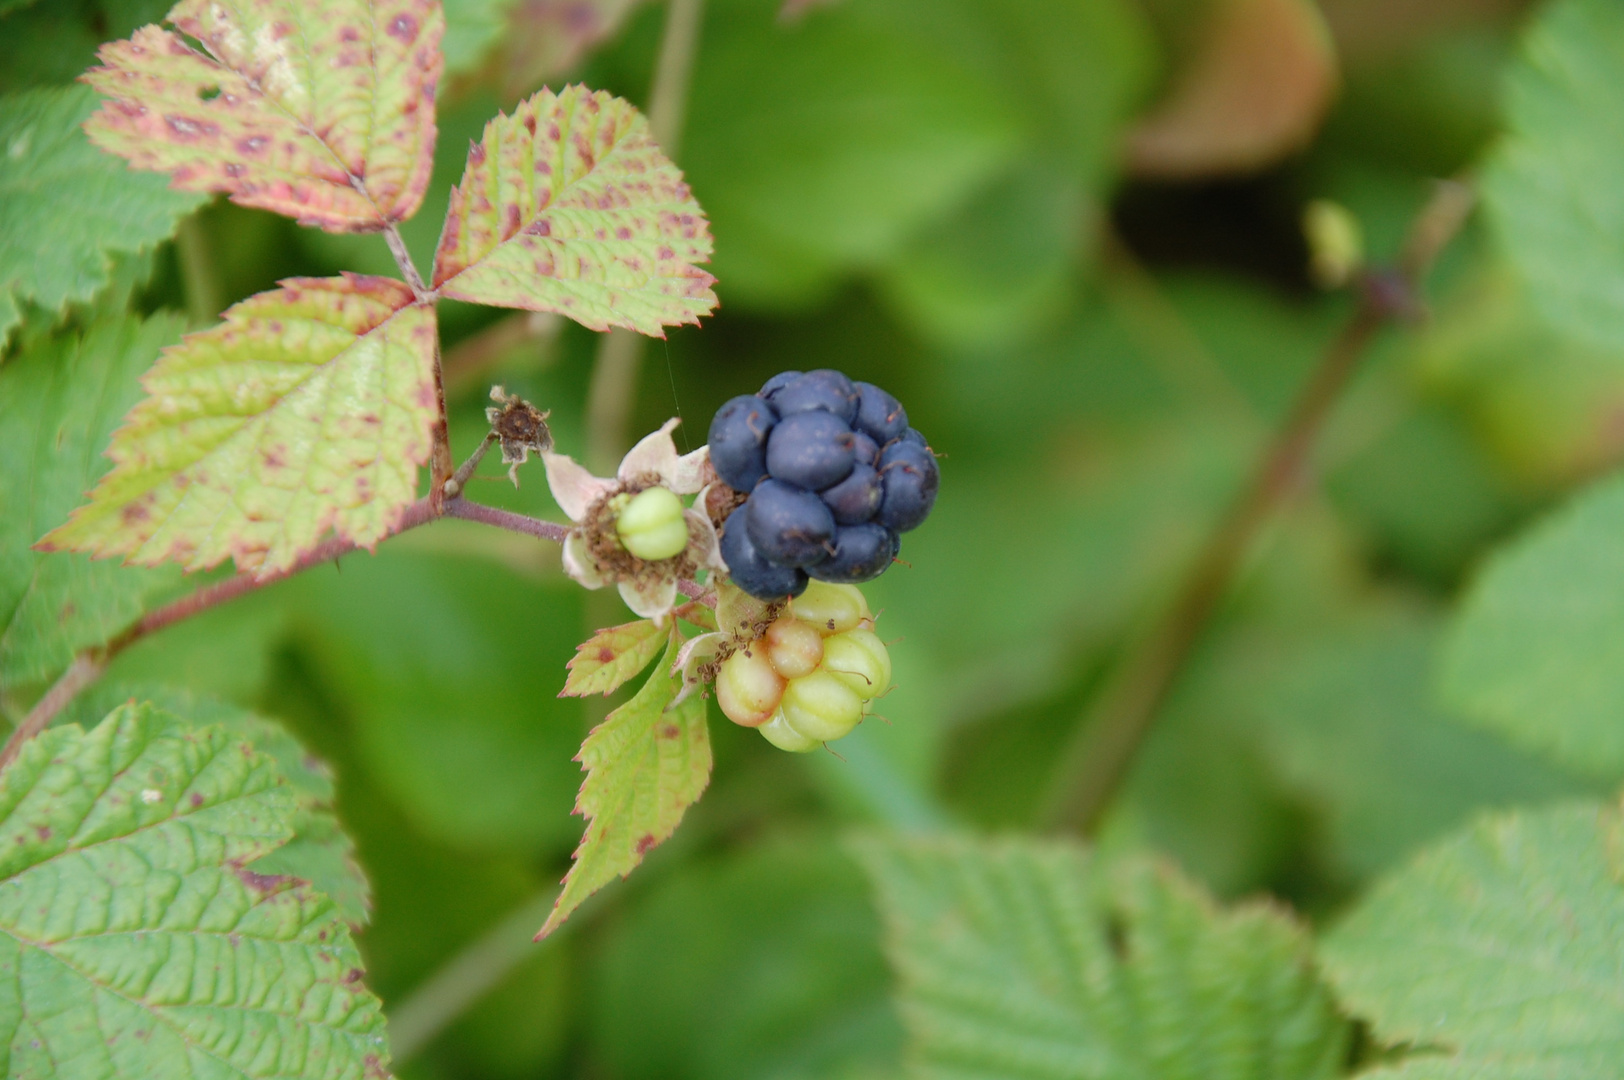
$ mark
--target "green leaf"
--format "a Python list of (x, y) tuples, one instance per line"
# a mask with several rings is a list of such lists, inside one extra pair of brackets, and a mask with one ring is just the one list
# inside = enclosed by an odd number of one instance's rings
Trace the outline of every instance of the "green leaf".
[(662, 326), (695, 323), (716, 306), (712, 276), (695, 266), (709, 258), (712, 246), (707, 220), (678, 171), (655, 144), (645, 119), (626, 100), (572, 85), (558, 94), (545, 89), (487, 125), (482, 141), (470, 149), (464, 179), (454, 191), (435, 260), (434, 285), (443, 295), (476, 303), (561, 313), (597, 331), (616, 325), (663, 338)]
[(417, 303), (401, 281), (347, 274), (341, 279), (297, 278), (231, 307), (220, 327), (190, 336), (167, 351), (143, 381), (149, 396), (132, 410), (107, 452), (116, 465), (91, 494), (91, 501), (41, 543), (46, 550), (78, 549), (143, 565), (174, 561), (196, 570), (233, 557), (239, 569), (269, 574), (286, 569), (317, 544), (329, 528), (358, 545), (372, 545), (389, 533), (416, 494), (417, 466), (428, 459), (434, 403), (435, 310)]
[(1406, 1077), (1449, 1076), (1576, 1078), (1611, 1074), (1624, 1054), (1624, 888), (1619, 882), (1620, 819), (1614, 808), (1588, 804), (1490, 817), (1426, 852), (1376, 888), (1322, 944), (1323, 961), (1346, 1006), (1372, 1021), (1378, 1038), (1389, 1043), (1411, 1043), (1430, 1053), (1453, 1052), (1453, 1058), (1415, 1057), (1400, 1073)]
[(65, 667), (77, 649), (104, 642), (140, 616), (145, 600), (174, 580), (174, 574), (120, 567), (79, 554), (40, 554), (30, 548), (50, 527), (60, 524), (107, 467), (100, 454), (121, 415), (139, 395), (138, 379), (164, 346), (177, 340), (185, 323), (176, 317), (159, 315), (145, 322), (128, 317), (94, 323), (83, 335), (69, 333), (41, 340), (0, 367), (0, 592), (0, 686), (43, 682)]
[(1464, 714), (1581, 772), (1611, 779), (1624, 773), (1624, 727), (1618, 723), (1624, 704), (1624, 514), (1624, 476), (1615, 476), (1585, 493), (1496, 553), (1469, 591), (1454, 624), (1443, 661), (1442, 686), (1447, 700)]
[(467, 72), (477, 67), (506, 29), (515, 0), (444, 0), (445, 29), (442, 45), (445, 75), (449, 76)]
[(577, 758), (587, 772), (575, 809), (590, 821), (554, 909), (538, 936), (550, 935), (585, 899), (618, 875), (623, 878), (639, 865), (647, 851), (671, 836), (688, 807), (698, 799), (708, 783), (712, 765), (704, 696), (694, 695), (672, 708), (681, 681), (669, 672), (679, 644), (674, 635), (664, 656), (641, 690), (588, 735)]
[(863, 874), (826, 833), (799, 829), (677, 866), (621, 909), (605, 934), (591, 1010), (593, 1040), (610, 1075), (626, 1080), (765, 1080), (770, 1077), (854, 1077), (861, 1066), (893, 1075), (902, 1040), (901, 1026), (889, 1001), (890, 975), (879, 947), (879, 927)]
[(94, 143), (143, 169), (167, 172), (179, 190), (227, 192), (237, 202), (295, 217), (302, 223), (338, 232), (378, 230), (415, 214), (428, 184), (435, 138), (434, 99), (441, 72), (442, 9), (434, 0), (318, 0), (181, 0), (167, 17), (180, 34), (149, 24), (125, 41), (109, 43), (100, 52), (101, 65), (84, 79), (111, 99), (85, 126)]
[(385, 1074), (387, 1055), (381, 1006), (361, 982), (361, 958), (332, 902), (297, 882), (247, 869), (292, 837), (297, 802), (272, 762), (220, 728), (193, 729), (149, 706), (126, 706), (88, 733), (76, 726), (54, 728), (30, 743), (0, 778), (0, 831), (6, 838), (0, 872), (0, 965), (8, 991), (0, 1000), (0, 1044), (9, 1047), (7, 1075), (80, 1080), (133, 1076), (350, 1078)]
[(346, 557), (340, 570), (313, 567), (277, 589), (297, 607), (303, 662), (318, 675), (325, 706), (315, 722), (327, 726), (329, 711), (349, 718), (354, 753), (419, 835), (470, 853), (513, 851), (540, 861), (564, 855), (580, 832), (568, 815), (580, 775), (570, 760), (584, 728), (581, 702), (556, 697), (562, 670), (576, 642), (584, 590), (562, 579), (539, 585), (485, 559), (470, 558), (467, 552), (434, 556), (411, 551), (411, 536), (384, 545), (376, 556)]
[(650, 620), (645, 619), (601, 630), (577, 647), (577, 655), (568, 662), (569, 673), (560, 696), (585, 696), (596, 693), (609, 694), (645, 668), (665, 641), (666, 633)]
[(899, 13), (872, 3), (817, 5), (793, 23), (774, 19), (777, 0), (723, 0), (711, 6), (704, 39), (704, 60), (695, 70), (683, 160), (695, 189), (703, 194), (720, 240), (716, 266), (729, 301), (768, 306), (800, 305), (827, 293), (842, 275), (857, 267), (876, 265), (898, 251), (913, 232), (951, 210), (1014, 163), (1029, 126), (1010, 96), (952, 52), (922, 39), (938, 20), (938, 5), (919, 2)]
[(1159, 1077), (1264, 1078), (1328, 1077), (1340, 1074), (1347, 1034), (1309, 963), (1306, 935), (1272, 907), (1253, 903), (1225, 913), (1171, 870), (1138, 861), (1107, 869), (1078, 846), (1063, 843), (950, 837), (924, 840), (872, 840), (861, 845), (860, 854), (877, 886), (917, 1074), (926, 1077)]
[(180, 219), (203, 201), (202, 196), (172, 191), (162, 178), (137, 174), (92, 147), (79, 127), (96, 105), (96, 94), (84, 87), (33, 90), (0, 98), (0, 202), (7, 210), (0, 218), (0, 343), (19, 318), (19, 305), (29, 301), (55, 314), (72, 301), (88, 301), (110, 282), (114, 254), (140, 253), (172, 235)]
[(353, 842), (341, 829), (334, 809), (335, 789), (332, 771), (325, 762), (311, 754), (282, 724), (229, 704), (185, 690), (162, 685), (103, 682), (77, 697), (55, 724), (77, 723), (86, 728), (123, 704), (138, 701), (177, 716), (186, 716), (194, 726), (217, 725), (272, 759), (296, 796), (292, 838), (283, 846), (251, 863), (250, 868), (258, 873), (299, 877), (333, 900), (346, 922), (357, 929), (368, 922), (371, 906), (370, 885), (357, 861)]
[(1510, 257), (1527, 282), (1537, 307), (1563, 332), (1605, 346), (1624, 346), (1624, 193), (1615, 180), (1624, 170), (1624, 125), (1619, 124), (1617, 102), (1624, 97), (1624, 9), (1610, 0), (1562, 0), (1547, 7), (1525, 37), (1521, 56), (1506, 80), (1510, 132), (1484, 173), (1484, 198), (1503, 236)]

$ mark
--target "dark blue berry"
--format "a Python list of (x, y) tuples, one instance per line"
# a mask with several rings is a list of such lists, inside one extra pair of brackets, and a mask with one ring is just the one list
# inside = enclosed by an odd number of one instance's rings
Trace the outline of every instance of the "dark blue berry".
[(776, 479), (767, 479), (758, 484), (745, 504), (747, 535), (754, 548), (769, 561), (788, 567), (803, 567), (819, 562), (829, 555), (828, 545), (836, 527), (831, 511), (815, 493)]
[(848, 377), (836, 370), (820, 369), (805, 374), (776, 390), (771, 399), (781, 416), (812, 410), (822, 410), (833, 414), (850, 425), (856, 417), (859, 397), (857, 389)]
[(745, 506), (733, 510), (724, 525), (719, 542), (721, 556), (728, 567), (730, 579), (741, 589), (758, 599), (775, 600), (787, 596), (797, 596), (806, 589), (808, 578), (804, 571), (771, 563), (752, 545), (748, 537)]
[(854, 436), (854, 457), (857, 462), (872, 465), (877, 465), (880, 447), (871, 437), (860, 431), (855, 431)]
[(859, 392), (859, 405), (853, 427), (870, 435), (882, 446), (890, 441), (903, 435), (909, 428), (906, 410), (891, 394), (872, 384), (864, 382), (858, 382), (854, 384)]
[(895, 534), (875, 523), (865, 523), (837, 528), (834, 539), (834, 554), (806, 571), (809, 575), (819, 580), (834, 583), (856, 584), (877, 578), (891, 564), (895, 547)]
[(879, 509), (883, 493), (879, 474), (874, 467), (864, 463), (857, 463), (847, 479), (822, 491), (820, 496), (831, 511), (838, 525), (852, 525), (871, 520)]
[(813, 411), (786, 415), (773, 429), (767, 442), (766, 459), (767, 472), (775, 479), (813, 490), (819, 490), (840, 482), (851, 473), (855, 459), (854, 435), (843, 421), (827, 412)]
[(900, 435), (901, 441), (910, 443), (928, 449), (929, 445), (922, 433), (910, 427)]
[(766, 445), (768, 436), (778, 419), (777, 411), (767, 402), (758, 396), (745, 395), (731, 399), (716, 413), (709, 430), (710, 458), (717, 473), (728, 485), (740, 491), (749, 492), (766, 473)]
[(765, 383), (757, 395), (770, 401), (780, 389), (802, 376), (804, 372), (796, 371), (785, 371), (774, 376)]
[(879, 469), (883, 487), (883, 499), (876, 520), (881, 524), (899, 533), (916, 528), (928, 516), (936, 498), (939, 481), (939, 470), (933, 454), (926, 448), (904, 438), (890, 445), (882, 452)]

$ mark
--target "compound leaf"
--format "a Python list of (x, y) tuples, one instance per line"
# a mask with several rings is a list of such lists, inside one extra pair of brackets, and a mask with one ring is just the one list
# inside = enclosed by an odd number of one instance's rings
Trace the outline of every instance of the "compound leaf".
[(171, 686), (150, 683), (102, 682), (79, 696), (61, 715), (57, 724), (76, 722), (87, 727), (124, 704), (139, 701), (190, 720), (195, 726), (222, 725), (227, 732), (273, 760), (295, 796), (294, 834), (286, 844), (249, 865), (257, 873), (289, 875), (305, 880), (332, 900), (351, 927), (363, 927), (369, 920), (371, 902), (370, 885), (355, 856), (354, 844), (341, 829), (334, 808), (336, 792), (331, 766), (305, 748), (285, 725), (222, 701)]
[(1624, 124), (1620, 124), (1617, 103), (1624, 95), (1624, 9), (1610, 0), (1563, 0), (1547, 7), (1524, 39), (1522, 53), (1507, 79), (1507, 107), (1510, 132), (1484, 173), (1484, 197), (1538, 309), (1563, 332), (1606, 347), (1624, 346), (1624, 194), (1615, 179), (1624, 169)]
[(64, 521), (107, 467), (100, 454), (123, 412), (139, 397), (139, 375), (158, 357), (160, 348), (179, 339), (185, 322), (177, 317), (161, 315), (149, 319), (121, 318), (96, 322), (81, 335), (72, 332), (39, 340), (0, 367), (0, 686), (43, 682), (65, 667), (79, 648), (104, 642), (139, 616), (145, 601), (171, 581), (174, 575), (95, 562), (81, 554), (42, 555), (29, 548), (47, 529)]
[[(87, 72), (84, 80), (111, 99), (85, 126), (93, 142), (142, 169), (166, 172), (179, 190), (227, 192), (238, 203), (296, 217), (301, 223), (337, 232), (375, 231), (415, 214), (429, 182), (435, 137), (434, 98), (442, 67), (443, 12), (434, 0), (181, 0), (167, 17), (180, 34), (151, 25), (100, 49), (102, 66)], [(181, 34), (202, 45), (194, 49)]]
[(713, 248), (707, 221), (679, 172), (654, 142), (646, 120), (625, 100), (571, 85), (558, 94), (545, 89), (487, 125), (482, 141), (471, 148), (463, 180), (454, 191), (436, 256), (433, 284), (443, 295), (472, 302), (564, 314), (597, 331), (616, 326), (663, 338), (663, 326), (694, 322), (715, 307), (714, 278), (694, 265), (707, 260)]
[(194, 729), (148, 705), (121, 707), (88, 734), (76, 725), (54, 728), (31, 742), (0, 778), (0, 966), (7, 992), (0, 999), (0, 1040), (9, 1076), (95, 1080), (129, 1077), (355, 1078), (384, 1075), (387, 1055), (381, 1006), (361, 982), (361, 958), (332, 902), (293, 879), (254, 872), (248, 865), (274, 851), (293, 834), (296, 800), (271, 761), (219, 727)]
[(858, 851), (876, 885), (892, 960), (901, 978), (900, 1001), (917, 1075), (936, 1078), (1212, 1077), (1227, 1080), (1339, 1076), (1347, 1034), (1309, 963), (1306, 935), (1275, 910), (1256, 904), (1220, 913), (1203, 893), (1165, 868), (1134, 861), (1107, 870), (1074, 844), (947, 837), (866, 841)]
[(1620, 817), (1615, 809), (1587, 803), (1487, 818), (1423, 854), (1374, 890), (1322, 944), (1325, 969), (1350, 1009), (1374, 1022), (1376, 1036), (1386, 1042), (1412, 1042), (1431, 1052), (1404, 1065), (1404, 1077), (1536, 1077), (1557, 1080), (1610, 1074), (1624, 1058), (1624, 887), (1619, 883)]
[(0, 97), (0, 202), (7, 210), (0, 218), (0, 342), (20, 316), (18, 304), (28, 300), (55, 314), (69, 303), (89, 301), (110, 282), (113, 253), (138, 253), (171, 236), (181, 218), (204, 200), (201, 195), (172, 191), (161, 177), (137, 174), (91, 146), (80, 126), (96, 106), (97, 96), (85, 86), (34, 90)]
[(672, 706), (682, 681), (669, 673), (679, 643), (673, 638), (663, 658), (638, 693), (589, 734), (577, 758), (588, 773), (577, 798), (576, 811), (590, 820), (554, 908), (538, 936), (550, 935), (585, 899), (618, 875), (625, 878), (640, 863), (648, 850), (670, 837), (687, 809), (707, 787), (712, 765), (704, 698), (698, 694)]
[(650, 620), (645, 619), (601, 630), (577, 647), (577, 654), (567, 664), (569, 671), (561, 696), (584, 696), (596, 693), (607, 695), (644, 669), (659, 650), (667, 634)]
[(43, 550), (74, 549), (150, 566), (170, 559), (193, 569), (211, 567), (230, 555), (240, 569), (268, 574), (287, 569), (331, 528), (357, 545), (371, 545), (387, 535), (416, 493), (417, 466), (427, 460), (436, 408), (433, 375), (436, 328), (433, 305), (417, 305), (405, 284), (389, 279), (346, 274), (342, 279), (288, 279), (280, 289), (252, 297), (226, 311), (224, 324), (170, 347), (143, 381), (149, 396), (131, 411), (108, 451), (116, 466), (92, 492), (90, 502), (40, 543)]
[(1458, 615), (1444, 659), (1443, 694), (1463, 714), (1583, 772), (1612, 779), (1624, 772), (1624, 728), (1617, 722), (1624, 705), (1624, 546), (1624, 477), (1614, 477), (1575, 499), (1571, 504), (1497, 553), (1474, 584)]

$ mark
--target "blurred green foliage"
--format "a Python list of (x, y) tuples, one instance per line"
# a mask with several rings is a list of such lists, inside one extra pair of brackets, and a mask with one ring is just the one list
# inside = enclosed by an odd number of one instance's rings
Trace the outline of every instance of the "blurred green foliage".
[[(718, 315), (645, 348), (634, 399), (635, 432), (680, 414), (679, 448), (698, 447), (715, 408), (780, 370), (836, 367), (894, 391), (942, 458), (941, 502), (869, 595), (894, 660), (896, 689), (839, 753), (789, 758), (711, 713), (717, 768), (706, 796), (637, 874), (586, 904), (565, 932), (497, 967), (492, 987), (399, 1071), (406, 1078), (864, 1078), (895, 1074), (905, 1041), (868, 883), (840, 839), (852, 829), (1035, 829), (1061, 753), (1110, 670), (1146, 631), (1353, 304), (1312, 286), (1299, 216), (1310, 199), (1333, 198), (1359, 218), (1373, 262), (1389, 264), (1435, 179), (1484, 168), (1487, 206), (1437, 264), (1418, 323), (1383, 332), (1316, 449), (1310, 474), (1269, 529), (1182, 674), (1100, 835), (1099, 860), (1126, 868), (1129, 931), (1233, 947), (1226, 934), (1255, 933), (1283, 968), (1299, 962), (1299, 930), (1274, 914), (1237, 929), (1195, 895), (1274, 897), (1316, 927), (1339, 920), (1378, 879), (1482, 812), (1602, 795), (1624, 778), (1620, 488), (1605, 478), (1553, 518), (1546, 511), (1617, 465), (1624, 443), (1618, 38), (1616, 4), (1562, 0), (1520, 45), (1527, 5), (1463, 0), (1441, 21), (1389, 4), (1351, 30), (1350, 5), (1326, 3), (1342, 89), (1311, 143), (1255, 173), (1152, 182), (1123, 171), (1122, 138), (1199, 51), (1215, 0), (824, 0), (711, 0), (704, 11), (679, 162), (715, 226)], [(580, 834), (575, 747), (614, 702), (557, 697), (574, 644), (626, 612), (563, 578), (554, 547), (445, 521), (179, 625), (118, 658), (107, 686), (178, 685), (284, 723), (336, 773), (336, 809), (371, 884), (371, 921), (358, 936), (372, 986), (392, 1010), (507, 914), (553, 895)], [(105, 638), (173, 578), (27, 550), (95, 480), (99, 453), (157, 347), (177, 336), (201, 286), (229, 304), (292, 274), (395, 271), (379, 236), (332, 236), (216, 199), (194, 215), (196, 244), (169, 243), (87, 180), (101, 225), (71, 286), (6, 291), (36, 260), (34, 231), (0, 222), (0, 305), (19, 297), (0, 380), (0, 708), (15, 721), (79, 647)], [(1417, 1009), (1466, 990), (1430, 983), (1408, 998), (1395, 968), (1456, 910), (1435, 894), (1514, 841), (1572, 853), (1571, 893), (1603, 893), (1588, 811), (1544, 811), (1515, 826), (1485, 825), (1397, 878), (1334, 939), (1329, 982), (1274, 987), (1267, 1008), (1309, 1016), (1292, 1077), (1346, 1064), (1343, 1028), (1318, 1012), (1333, 991), (1376, 1026), (1348, 1054), (1421, 1038)], [(515, 94), (508, 43), (563, 32), (562, 8), (614, 32), (555, 75), (647, 102), (666, 6), (451, 0), (434, 183), (404, 239), (425, 266), (469, 143)], [(463, 455), (482, 437), (487, 389), (497, 381), (548, 410), (559, 448), (580, 455), (596, 336), (578, 327), (443, 303), (453, 445)], [(147, 0), (0, 2), (0, 153), (13, 115), (65, 90), (103, 42), (163, 14)], [(1535, 950), (1557, 930), (1513, 911), (1520, 864), (1482, 885), (1486, 928)], [(558, 519), (538, 465), (521, 469), (517, 491), (489, 464), (470, 490), (476, 500)], [(1106, 927), (1088, 955), (1112, 953), (1103, 872), (1065, 865), (1056, 894)], [(888, 895), (915, 889), (949, 857), (928, 845), (874, 856)], [(929, 911), (889, 897), (887, 914), (916, 983), (939, 957), (909, 936)], [(1459, 1017), (1463, 1070), (1501, 1054), (1492, 1018)], [(96, 575), (97, 610), (51, 611), (51, 575)], [(0, 214), (40, 211), (11, 192), (0, 160)], [(992, 856), (953, 849), (973, 880)], [(80, 236), (46, 229), (73, 256)]]

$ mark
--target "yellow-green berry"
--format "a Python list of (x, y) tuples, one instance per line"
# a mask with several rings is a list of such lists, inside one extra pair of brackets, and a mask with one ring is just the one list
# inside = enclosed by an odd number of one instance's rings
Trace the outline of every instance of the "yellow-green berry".
[(865, 629), (854, 629), (847, 632), (824, 639), (824, 658), (821, 670), (832, 675), (855, 691), (863, 701), (870, 700), (884, 692), (889, 685), (891, 676), (891, 664), (886, 646), (872, 631)]
[(784, 616), (775, 621), (767, 630), (764, 636), (754, 647), (763, 648), (777, 673), (787, 679), (802, 677), (816, 670), (823, 657), (822, 639), (815, 627), (790, 616)]
[(679, 554), (687, 547), (689, 536), (681, 502), (674, 493), (664, 487), (651, 487), (639, 493), (627, 502), (616, 520), (616, 530), (625, 548), (634, 556), (649, 561), (669, 559)]
[(792, 601), (791, 610), (796, 618), (813, 625), (821, 635), (826, 636), (845, 632), (855, 628), (869, 613), (865, 600), (856, 586), (813, 581), (802, 594)]
[(716, 679), (716, 692), (719, 705), (724, 714), (735, 723), (749, 727), (757, 727), (767, 721), (778, 708), (785, 686), (785, 680), (775, 671), (759, 644), (749, 652), (738, 651), (722, 663)]
[(756, 729), (771, 743), (780, 749), (791, 752), (802, 753), (816, 749), (821, 743), (802, 735), (789, 725), (781, 708), (767, 722)]
[(790, 680), (784, 692), (781, 707), (784, 716), (790, 727), (807, 738), (822, 742), (837, 740), (848, 734), (862, 718), (863, 702), (852, 688), (831, 673), (821, 669), (806, 676)]

